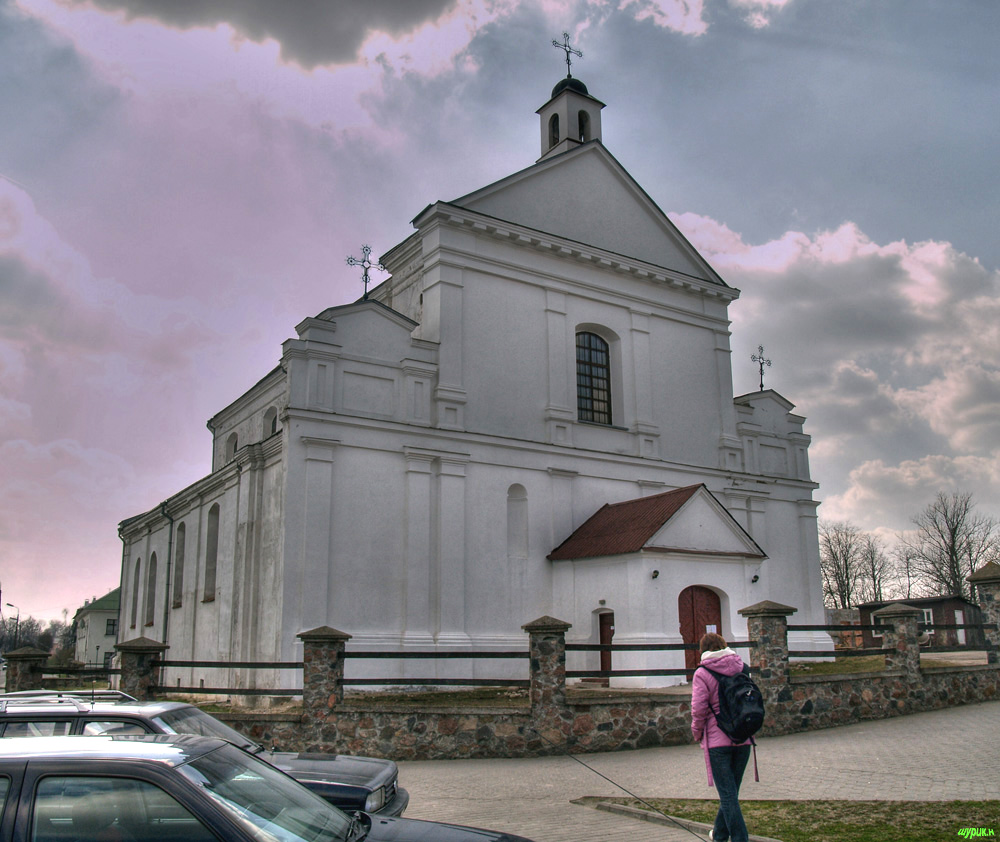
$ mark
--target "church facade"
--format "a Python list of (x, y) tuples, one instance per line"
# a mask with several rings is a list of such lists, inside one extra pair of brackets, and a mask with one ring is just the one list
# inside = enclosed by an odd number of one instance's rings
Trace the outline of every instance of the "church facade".
[[(301, 661), (300, 632), (325, 625), (350, 633), (352, 650), (507, 650), (526, 646), (521, 625), (545, 614), (571, 623), (570, 642), (687, 643), (709, 629), (742, 640), (747, 629), (737, 609), (767, 599), (796, 607), (799, 623), (823, 623), (816, 512), (802, 417), (775, 391), (733, 397), (728, 306), (740, 293), (721, 279), (603, 145), (600, 119), (602, 106), (577, 79), (566, 78), (540, 110), (541, 156), (534, 165), (457, 200), (430, 204), (412, 221), (416, 232), (381, 258), (391, 276), (363, 299), (306, 318), (283, 346), (279, 365), (208, 422), (213, 435), (212, 472), (154, 509), (123, 522), (122, 641), (142, 636), (166, 642), (170, 660)], [(349, 661), (347, 673), (430, 677), (519, 675), (520, 661)], [(205, 669), (168, 670), (168, 684), (244, 687), (295, 686), (290, 672)], [(614, 653), (614, 669), (684, 667), (684, 653)], [(793, 634), (792, 649), (828, 649), (828, 635)], [(572, 653), (571, 669), (607, 668), (596, 653)], [(616, 684), (672, 683), (679, 678), (622, 678)]]

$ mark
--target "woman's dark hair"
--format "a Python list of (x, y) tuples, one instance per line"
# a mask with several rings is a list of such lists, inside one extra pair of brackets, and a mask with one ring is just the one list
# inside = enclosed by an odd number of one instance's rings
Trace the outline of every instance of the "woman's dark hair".
[(715, 651), (727, 648), (726, 640), (720, 635), (716, 633), (707, 633), (700, 639), (700, 649), (701, 653), (708, 651)]

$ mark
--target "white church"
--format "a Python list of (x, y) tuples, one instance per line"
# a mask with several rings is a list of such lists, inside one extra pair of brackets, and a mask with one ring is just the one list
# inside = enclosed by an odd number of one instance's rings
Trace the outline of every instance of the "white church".
[[(601, 103), (576, 78), (566, 77), (539, 110), (541, 155), (533, 165), (455, 200), (430, 203), (413, 221), (414, 233), (380, 258), (390, 276), (362, 300), (330, 308), (297, 324), (274, 369), (208, 422), (214, 438), (212, 472), (152, 510), (123, 521), (121, 641), (143, 637), (165, 642), (171, 660), (296, 661), (303, 657), (298, 633), (326, 625), (352, 635), (348, 650), (506, 650), (527, 648), (522, 625), (546, 614), (571, 623), (568, 642), (694, 643), (707, 629), (744, 640), (747, 626), (737, 610), (766, 599), (796, 607), (795, 624), (824, 623), (814, 492), (802, 419), (785, 398), (769, 390), (733, 397), (728, 307), (739, 295), (706, 262), (602, 143)], [(526, 677), (524, 661), (348, 661), (348, 677), (419, 676)], [(165, 684), (268, 688), (297, 686), (296, 672), (173, 667)], [(570, 653), (570, 669), (684, 668), (684, 652)], [(830, 649), (828, 635), (802, 632), (791, 635), (791, 649)], [(617, 687), (683, 682), (683, 677), (612, 678)]]

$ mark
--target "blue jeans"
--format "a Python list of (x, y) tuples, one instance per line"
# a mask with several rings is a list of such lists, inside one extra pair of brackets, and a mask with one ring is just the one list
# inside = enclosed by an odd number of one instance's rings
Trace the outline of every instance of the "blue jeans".
[(710, 748), (708, 754), (714, 782), (720, 797), (720, 806), (714, 824), (714, 839), (718, 842), (748, 842), (748, 833), (739, 804), (738, 797), (743, 775), (751, 753), (751, 745)]

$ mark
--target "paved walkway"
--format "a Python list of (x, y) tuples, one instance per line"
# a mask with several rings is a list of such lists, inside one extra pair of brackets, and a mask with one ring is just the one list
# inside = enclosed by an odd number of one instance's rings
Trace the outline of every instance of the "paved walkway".
[[(951, 800), (955, 799), (1000, 800), (1000, 701), (761, 740), (758, 750), (761, 783), (755, 783), (749, 771), (742, 790), (743, 799)], [(692, 842), (696, 837), (688, 832), (602, 812), (570, 802), (584, 796), (621, 796), (622, 792), (569, 757), (554, 758), (400, 762), (400, 781), (412, 794), (406, 817), (432, 819), (503, 830), (543, 842), (581, 842), (627, 839), (631, 842)], [(701, 749), (697, 744), (635, 751), (578, 756), (582, 761), (642, 797), (713, 798), (716, 790), (708, 787)]]

